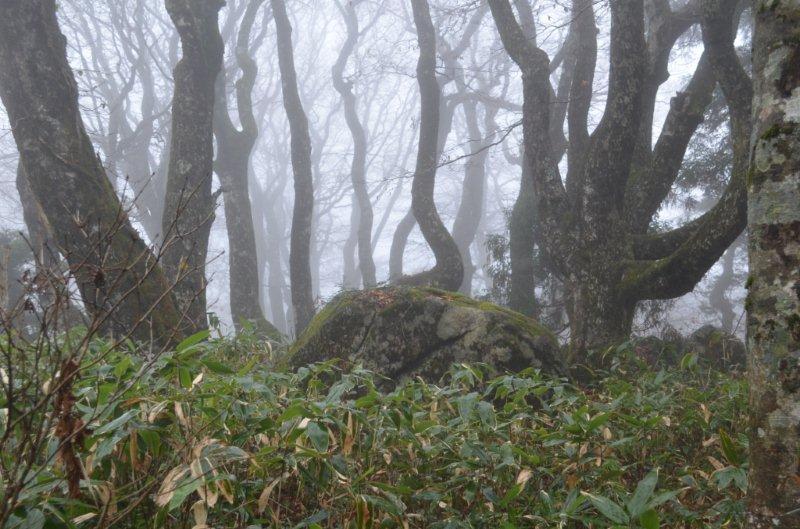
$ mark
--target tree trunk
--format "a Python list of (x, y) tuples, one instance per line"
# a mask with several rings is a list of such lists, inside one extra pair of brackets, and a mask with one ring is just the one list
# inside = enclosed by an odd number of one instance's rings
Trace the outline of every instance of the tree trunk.
[[(673, 12), (669, 2), (645, 2), (641, 0), (611, 0), (608, 92), (604, 114), (591, 134), (587, 131), (596, 59), (597, 40), (592, 1), (574, 0), (570, 32), (577, 52), (567, 111), (569, 124), (568, 171), (565, 180), (560, 175), (553, 131), (557, 129), (549, 115), (551, 93), (549, 58), (523, 30), (508, 0), (488, 0), (503, 45), (523, 73), (523, 137), (533, 186), (536, 215), (536, 242), (548, 269), (570, 286), (567, 293), (573, 355), (580, 356), (590, 349), (602, 348), (629, 336), (636, 301), (673, 298), (689, 292), (743, 230), (745, 219), (744, 183), (749, 132), (750, 84), (734, 48), (736, 0), (703, 0), (702, 17), (694, 5)], [(720, 84), (728, 104), (734, 153), (730, 184), (713, 210), (671, 232), (652, 234), (648, 232), (654, 217), (677, 178), (689, 141), (701, 122), (716, 82)], [(651, 112), (659, 88), (668, 77), (665, 64), (678, 37), (702, 18), (704, 53), (687, 88), (673, 98), (660, 136), (654, 145), (650, 140)], [(646, 25), (644, 4), (648, 6)]]
[(358, 272), (355, 255), (358, 245), (359, 208), (354, 195), (351, 200), (350, 225), (349, 234), (343, 245), (343, 268), (342, 287), (347, 290), (352, 289), (358, 289), (361, 282)]
[(755, 23), (753, 62), (756, 82), (753, 114), (755, 118), (748, 192), (748, 219), (750, 274), (748, 282), (747, 321), (750, 391), (750, 464), (748, 498), (748, 527), (755, 529), (800, 527), (800, 513), (797, 508), (800, 495), (800, 416), (797, 411), (800, 407), (800, 41), (797, 37), (797, 29), (800, 25), (800, 3), (790, 0), (778, 0), (770, 2), (756, 2), (754, 7)]
[(436, 64), (436, 35), (431, 18), (427, 0), (412, 0), (412, 8), (420, 51), (417, 67), (417, 78), (420, 89), (421, 105), (420, 139), (416, 166), (412, 186), (412, 210), (426, 241), (435, 255), (436, 263), (433, 269), (414, 276), (401, 278), (401, 282), (408, 284), (426, 284), (453, 291), (457, 290), (461, 285), (463, 277), (463, 265), (457, 245), (439, 217), (434, 200), (435, 180), (438, 162), (438, 151), (440, 104), (441, 93), (435, 70)]
[[(475, 270), (470, 251), (483, 215), (486, 173), (486, 162), (489, 151), (488, 140), (483, 140), (478, 121), (478, 113), (477, 104), (473, 101), (467, 101), (463, 106), (469, 138), (469, 149), (466, 164), (461, 199), (456, 217), (453, 224), (453, 237), (459, 249), (464, 269), (464, 276), (459, 290), (466, 295), (471, 295), (473, 278)], [(486, 108), (487, 115), (484, 121), (487, 125), (485, 129), (486, 137), (490, 138), (493, 132), (489, 127), (494, 119), (494, 112)]]
[(510, 265), (511, 269), (509, 291), (509, 305), (511, 309), (529, 316), (535, 316), (537, 312), (537, 305), (535, 295), (536, 278), (534, 257), (535, 253), (535, 200), (533, 186), (533, 179), (530, 173), (530, 169), (523, 155), (522, 166), (522, 174), (519, 193), (512, 210), (509, 225), (509, 239)]
[(306, 327), (315, 314), (311, 268), (311, 232), (313, 216), (314, 197), (311, 155), (311, 143), (308, 122), (299, 94), (292, 45), (292, 28), (287, 14), (284, 0), (271, 0), (276, 29), (279, 64), (284, 105), (289, 122), (291, 139), (291, 154), (295, 194), (292, 226), (291, 231), (290, 266), (291, 294), (294, 313), (295, 331), (298, 336)]
[(237, 129), (230, 118), (224, 70), (220, 72), (217, 82), (214, 129), (217, 140), (217, 157), (215, 165), (222, 189), (229, 246), (230, 303), (232, 319), (237, 333), (241, 332), (244, 322), (252, 324), (257, 335), (277, 338), (281, 334), (264, 316), (260, 302), (261, 284), (259, 274), (259, 265), (249, 188), (250, 159), (259, 133), (253, 109), (252, 94), (258, 71), (257, 64), (250, 55), (250, 36), (256, 15), (264, 0), (249, 2), (242, 18), (236, 42), (236, 59), (243, 76), (235, 83), (235, 90), (238, 115), (243, 129)]
[(359, 35), (358, 19), (355, 9), (356, 1), (349, 1), (345, 7), (339, 6), (347, 26), (347, 39), (332, 70), (333, 86), (342, 97), (346, 122), (353, 138), (354, 151), (351, 172), (351, 178), (358, 212), (357, 219), (358, 260), (364, 287), (369, 288), (376, 285), (376, 273), (371, 240), (373, 224), (373, 212), (368, 190), (366, 177), (367, 155), (367, 135), (357, 113), (356, 99), (352, 89), (352, 82), (345, 82), (343, 74), (346, 63), (355, 48)]
[(727, 250), (722, 259), (722, 270), (720, 276), (716, 278), (709, 294), (709, 302), (711, 306), (719, 315), (722, 328), (729, 333), (733, 332), (736, 321), (736, 314), (734, 305), (727, 296), (729, 290), (737, 285), (734, 270), (735, 259), (738, 243)]
[(143, 341), (166, 345), (179, 338), (180, 315), (177, 311), (166, 280), (153, 255), (132, 227), (106, 176), (84, 127), (78, 106), (78, 88), (66, 58), (66, 41), (58, 26), (55, 0), (29, 0), (24, 2), (5, 2), (0, 5), (0, 95), (6, 108), (28, 182), (52, 229), (56, 242), (69, 263), (86, 307), (102, 328)]
[(207, 328), (206, 285), (205, 269), (210, 231), (214, 219), (215, 199), (212, 193), (213, 151), (213, 121), (215, 98), (215, 84), (222, 65), (224, 47), (218, 25), (218, 11), (225, 4), (220, 0), (166, 0), (166, 8), (180, 36), (183, 54), (174, 71), (175, 88), (173, 102), (171, 144), (164, 213), (162, 223), (164, 266), (169, 277), (176, 282), (176, 295), (180, 308), (188, 316), (188, 330), (194, 332)]
[(394, 281), (398, 280), (403, 276), (404, 270), (403, 262), (404, 258), (404, 252), (408, 239), (416, 224), (416, 220), (413, 213), (413, 210), (409, 209), (398, 224), (395, 230), (390, 251), (389, 268), (389, 280)]

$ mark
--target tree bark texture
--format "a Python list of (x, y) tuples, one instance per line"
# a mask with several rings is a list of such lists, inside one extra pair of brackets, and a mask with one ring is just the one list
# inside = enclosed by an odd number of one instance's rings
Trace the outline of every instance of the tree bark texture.
[(166, 278), (152, 253), (133, 228), (108, 179), (86, 131), (79, 111), (77, 83), (66, 59), (66, 41), (58, 25), (55, 0), (26, 0), (0, 3), (0, 95), (7, 112), (30, 190), (44, 213), (60, 251), (67, 260), (87, 310), (104, 329), (142, 341), (166, 345), (178, 338), (180, 318)]
[(753, 54), (755, 84), (754, 121), (748, 183), (748, 222), (750, 269), (748, 284), (747, 313), (750, 395), (750, 462), (748, 500), (748, 527), (755, 529), (800, 527), (800, 480), (800, 336), (800, 4), (794, 0), (754, 1), (755, 28)]
[(172, 125), (170, 155), (162, 228), (164, 263), (167, 274), (176, 284), (176, 295), (180, 308), (188, 317), (190, 331), (195, 332), (207, 328), (206, 285), (205, 269), (210, 231), (214, 219), (215, 199), (212, 193), (213, 153), (213, 121), (215, 98), (215, 84), (222, 66), (224, 47), (218, 25), (218, 11), (225, 4), (220, 0), (166, 0), (166, 8), (180, 36), (182, 56), (173, 73), (175, 82), (172, 113)]
[(313, 215), (314, 197), (311, 155), (311, 142), (308, 122), (299, 93), (292, 46), (292, 28), (288, 17), (284, 0), (271, 0), (276, 29), (279, 64), (284, 105), (290, 127), (291, 143), (291, 155), (295, 194), (290, 247), (290, 269), (291, 295), (295, 318), (295, 329), (297, 336), (305, 329), (315, 312), (311, 268), (311, 232)]
[(220, 74), (217, 84), (214, 124), (214, 130), (217, 141), (217, 156), (215, 167), (222, 188), (229, 248), (230, 302), (231, 314), (236, 331), (240, 333), (245, 322), (252, 324), (256, 333), (262, 336), (279, 336), (280, 332), (265, 318), (260, 302), (261, 285), (259, 275), (259, 264), (249, 188), (250, 159), (259, 133), (253, 109), (252, 94), (258, 71), (257, 65), (251, 56), (250, 36), (256, 15), (264, 0), (254, 0), (249, 3), (241, 19), (235, 50), (237, 63), (242, 73), (234, 88), (238, 115), (242, 130), (238, 130), (229, 115), (224, 69)]

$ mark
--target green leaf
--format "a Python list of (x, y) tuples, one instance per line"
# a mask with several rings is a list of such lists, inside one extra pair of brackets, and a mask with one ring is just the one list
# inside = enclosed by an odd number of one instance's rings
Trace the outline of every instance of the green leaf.
[(204, 359), (200, 362), (212, 372), (218, 374), (234, 374), (234, 370), (229, 367), (221, 362), (214, 360), (208, 359)]
[(93, 433), (96, 436), (100, 436), (117, 429), (124, 425), (139, 413), (139, 409), (132, 409), (108, 423), (105, 424), (97, 428)]
[(181, 387), (189, 390), (192, 386), (192, 377), (190, 372), (188, 368), (184, 367), (178, 367), (177, 370), (178, 377)]
[(607, 518), (613, 522), (619, 524), (627, 524), (629, 521), (629, 517), (619, 505), (604, 496), (592, 494), (582, 491), (581, 494), (588, 499), (597, 510)]
[(132, 364), (132, 358), (128, 355), (124, 355), (120, 361), (117, 364), (114, 369), (114, 375), (118, 378), (122, 377), (126, 373), (128, 369)]
[(323, 453), (327, 452), (329, 444), (329, 438), (327, 430), (320, 427), (317, 422), (309, 422), (305, 430), (306, 435), (313, 445), (316, 450)]
[(727, 433), (721, 428), (719, 432), (721, 447), (726, 459), (731, 465), (738, 466), (742, 464), (742, 459), (733, 441)]
[(202, 481), (191, 476), (187, 476), (176, 489), (168, 505), (168, 511), (172, 511), (181, 505), (187, 497), (193, 493), (200, 485)]
[(328, 516), (328, 512), (324, 510), (320, 510), (311, 516), (305, 519), (293, 527), (293, 529), (311, 528), (319, 522), (325, 520)]
[(377, 403), (379, 399), (379, 395), (376, 391), (372, 390), (368, 394), (361, 397), (356, 400), (355, 403), (356, 408), (367, 408), (372, 406)]
[(658, 513), (655, 510), (651, 509), (646, 511), (639, 516), (639, 522), (643, 529), (660, 529), (660, 522)]
[(651, 498), (655, 490), (658, 479), (658, 470), (652, 470), (639, 482), (634, 493), (627, 503), (627, 507), (628, 511), (633, 518), (637, 517), (647, 509), (648, 502)]
[(42, 511), (37, 509), (33, 509), (28, 511), (27, 515), (18, 527), (21, 529), (43, 529), (45, 522), (45, 517)]
[(310, 416), (310, 412), (304, 404), (300, 403), (296, 403), (287, 407), (281, 415), (278, 420), (279, 424), (298, 417), (305, 417)]
[(176, 347), (176, 353), (182, 353), (186, 351), (191, 347), (207, 339), (211, 332), (207, 329), (198, 332), (186, 338), (179, 343)]

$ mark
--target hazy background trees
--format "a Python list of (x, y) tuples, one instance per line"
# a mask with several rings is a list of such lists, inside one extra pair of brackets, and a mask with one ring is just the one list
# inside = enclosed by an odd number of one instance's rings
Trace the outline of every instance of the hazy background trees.
[[(225, 50), (217, 73), (189, 85), (215, 101), (189, 113), (195, 134), (202, 133), (206, 165), (213, 131), (214, 167), (171, 189), (168, 182), (181, 163), (180, 114), (172, 111), (184, 91), (175, 70), (187, 51), (164, 3), (157, 0), (59, 1), (58, 19), (67, 41), (67, 56), (77, 82), (81, 115), (115, 195), (146, 243), (162, 244), (178, 188), (199, 202), (192, 214), (209, 220), (207, 254), (201, 233), (189, 229), (197, 256), (184, 266), (207, 284), (205, 309), (195, 309), (194, 320), (206, 309), (220, 316), (226, 328), (244, 319), (288, 333), (303, 327), (323, 302), (340, 289), (411, 278), (446, 261), (451, 263), (436, 285), (507, 303), (592, 346), (651, 324), (649, 313), (686, 331), (708, 320), (741, 332), (743, 251), (727, 248), (743, 226), (741, 185), (742, 173), (742, 139), (746, 133), (741, 86), (747, 82), (750, 15), (735, 2), (647, 0), (637, 12), (637, 3), (465, 0), (326, 2), (313, 3), (230, 0), (219, 9), (219, 36)], [(17, 147), (9, 133), (2, 139), (3, 226), (42, 240), (22, 184), (17, 192)], [(413, 208), (413, 181), (423, 171), (428, 181)], [(421, 50), (428, 64), (423, 91), (416, 76)], [(419, 13), (429, 9), (432, 28), (419, 32)], [(167, 275), (181, 266), (165, 248)], [(538, 110), (531, 97), (541, 98), (539, 123), (523, 106)], [(525, 151), (523, 129), (538, 134)], [(595, 265), (622, 262), (625, 267), (602, 271)], [(734, 62), (742, 64), (733, 77), (723, 75)], [(296, 77), (296, 97), (288, 74), (290, 62)], [(214, 53), (206, 49), (204, 69), (212, 65)], [(692, 291), (676, 302), (642, 300), (671, 298)], [(307, 134), (298, 120), (300, 107), (307, 120)], [(437, 213), (442, 225), (430, 221), (424, 211)], [(509, 43), (509, 28), (522, 47)], [(207, 26), (199, 37), (214, 38)], [(419, 228), (414, 212), (426, 219)]]

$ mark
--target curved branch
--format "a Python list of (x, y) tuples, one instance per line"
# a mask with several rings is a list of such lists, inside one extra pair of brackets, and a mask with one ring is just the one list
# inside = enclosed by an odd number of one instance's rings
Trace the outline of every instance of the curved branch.
[(684, 90), (672, 98), (669, 111), (647, 166), (632, 172), (626, 195), (626, 208), (632, 230), (645, 230), (665, 199), (677, 177), (690, 141), (694, 133), (703, 121), (705, 110), (711, 101), (716, 81), (707, 53), (703, 53), (692, 78)]
[(734, 47), (736, 6), (737, 2), (729, 0), (706, 0), (704, 4), (703, 31), (704, 44), (715, 75), (723, 89), (729, 109), (734, 157), (731, 180), (719, 203), (700, 219), (675, 234), (662, 237), (660, 241), (674, 244), (687, 234), (686, 240), (667, 257), (654, 261), (634, 263), (625, 278), (623, 288), (638, 299), (664, 299), (677, 297), (690, 291), (744, 229), (746, 222), (746, 176), (748, 169), (751, 126), (750, 116), (751, 110), (752, 85), (737, 56)]

